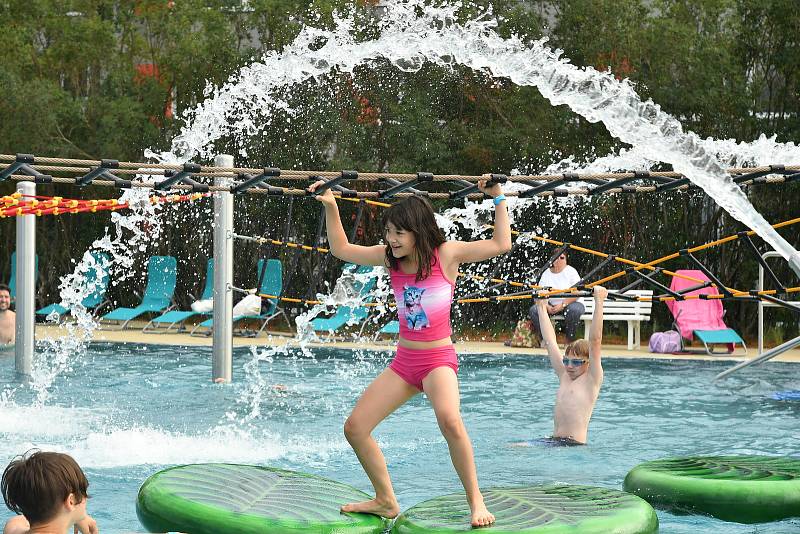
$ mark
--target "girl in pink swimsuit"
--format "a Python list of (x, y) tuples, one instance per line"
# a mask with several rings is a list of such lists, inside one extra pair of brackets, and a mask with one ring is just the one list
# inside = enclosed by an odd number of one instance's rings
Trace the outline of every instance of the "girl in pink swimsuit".
[[(329, 189), (316, 197), (325, 205), (328, 241), (331, 253), (341, 260), (362, 265), (383, 266), (388, 267), (397, 304), (400, 332), (396, 355), (390, 365), (367, 387), (344, 425), (344, 432), (375, 489), (375, 499), (343, 505), (341, 511), (370, 513), (389, 518), (397, 516), (400, 511), (383, 455), (371, 432), (384, 419), (412, 397), (424, 391), (434, 410), (440, 429), (448, 444), (452, 462), (465, 490), (473, 526), (486, 526), (494, 522), (494, 517), (487, 509), (479, 489), (471, 442), (462, 420), (457, 376), (458, 366), (456, 353), (451, 339), (450, 310), (459, 264), (486, 260), (511, 250), (511, 232), (505, 198), (498, 183), (487, 187), (487, 179), (478, 181), (479, 189), (495, 199), (495, 227), (492, 239), (469, 242), (447, 241), (437, 224), (430, 204), (423, 197), (412, 196), (391, 206), (385, 213), (385, 245), (361, 246), (349, 243), (341, 222), (335, 198)], [(308, 189), (313, 192), (324, 182), (319, 180)]]

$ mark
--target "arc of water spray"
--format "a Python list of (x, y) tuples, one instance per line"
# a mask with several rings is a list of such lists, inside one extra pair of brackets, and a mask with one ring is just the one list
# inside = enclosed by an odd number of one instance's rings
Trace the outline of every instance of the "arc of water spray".
[(405, 71), (417, 71), (426, 60), (442, 66), (458, 64), (499, 77), (508, 78), (520, 86), (534, 86), (554, 105), (565, 105), (591, 122), (602, 122), (613, 136), (632, 145), (651, 159), (668, 163), (700, 187), (732, 216), (756, 232), (788, 261), (792, 269), (800, 276), (800, 253), (775, 231), (755, 209), (696, 134), (684, 130), (678, 120), (666, 113), (652, 99), (643, 102), (629, 82), (617, 80), (609, 73), (572, 65), (542, 40), (527, 44), (515, 36), (505, 40), (495, 32), (496, 21), (484, 16), (456, 23), (458, 6), (429, 7), (420, 0), (387, 2), (380, 36), (374, 40), (355, 42), (353, 19), (339, 18), (333, 31), (306, 27), (284, 52), (267, 54), (261, 62), (250, 65), (186, 116), (188, 125), (173, 141), (171, 153), (150, 154), (164, 161), (187, 160), (197, 154), (205, 155), (212, 142), (225, 134), (252, 135), (261, 128), (253, 119), (256, 110), (280, 108), (291, 111), (288, 105), (275, 93), (276, 89), (325, 75), (332, 69), (350, 73), (358, 65), (383, 58)]

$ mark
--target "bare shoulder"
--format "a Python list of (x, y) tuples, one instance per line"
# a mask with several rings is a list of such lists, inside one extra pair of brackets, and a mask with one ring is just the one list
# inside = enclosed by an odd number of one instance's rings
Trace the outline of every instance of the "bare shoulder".
[(446, 275), (453, 281), (457, 275), (460, 263), (459, 258), (460, 257), (459, 248), (463, 242), (457, 241), (445, 241), (439, 248), (439, 257)]
[(29, 523), (25, 517), (21, 515), (18, 515), (8, 520), (5, 525), (3, 530), (3, 534), (23, 534), (29, 531), (30, 527)]
[(457, 253), (457, 251), (460, 241), (455, 241), (449, 240), (442, 243), (439, 248), (439, 254), (443, 261), (452, 260)]
[(439, 256), (444, 265), (448, 264), (459, 263), (458, 259), (463, 242), (459, 241), (450, 240), (444, 242), (439, 248)]

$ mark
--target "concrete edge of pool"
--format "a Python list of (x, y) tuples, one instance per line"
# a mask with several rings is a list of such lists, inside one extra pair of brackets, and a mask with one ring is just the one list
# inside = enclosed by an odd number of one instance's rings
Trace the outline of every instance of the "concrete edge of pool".
[[(141, 329), (145, 322), (134, 324), (127, 330), (95, 330), (93, 340), (99, 342), (134, 343), (183, 346), (211, 346), (212, 342), (211, 337), (193, 337), (186, 333), (175, 334), (142, 333)], [(757, 353), (754, 347), (749, 348), (746, 356), (740, 347), (731, 355), (683, 354), (662, 354), (650, 353), (644, 342), (637, 350), (628, 351), (626, 345), (612, 345), (604, 344), (604, 358), (641, 359), (703, 361), (713, 360), (717, 361), (740, 362), (756, 357)], [(507, 347), (502, 342), (488, 341), (457, 341), (456, 345), (459, 355), (480, 354), (521, 354), (539, 357), (546, 357), (545, 349)], [(279, 332), (253, 337), (233, 336), (234, 347), (280, 345), (298, 345), (297, 340), (284, 333)], [(310, 343), (311, 347), (323, 347), (388, 351), (394, 349), (394, 343), (390, 341), (370, 342), (358, 342), (338, 340), (322, 344)], [(37, 339), (56, 338), (67, 335), (66, 329), (53, 325), (37, 324), (35, 334)], [(800, 363), (800, 349), (794, 349), (782, 354), (770, 361), (789, 363)]]

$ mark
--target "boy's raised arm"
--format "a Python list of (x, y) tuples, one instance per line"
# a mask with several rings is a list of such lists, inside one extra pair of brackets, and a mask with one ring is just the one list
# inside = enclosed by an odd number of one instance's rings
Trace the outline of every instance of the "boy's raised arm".
[(596, 377), (602, 377), (602, 365), (601, 356), (603, 323), (603, 305), (608, 293), (607, 289), (601, 286), (594, 286), (593, 291), (594, 305), (594, 309), (591, 326), (589, 334), (589, 351), (590, 355), (589, 366), (589, 373)]
[(547, 349), (549, 358), (554, 371), (560, 379), (566, 369), (563, 363), (562, 356), (559, 350), (557, 342), (556, 334), (546, 307), (547, 303), (547, 299), (538, 299), (536, 302), (541, 333)]

